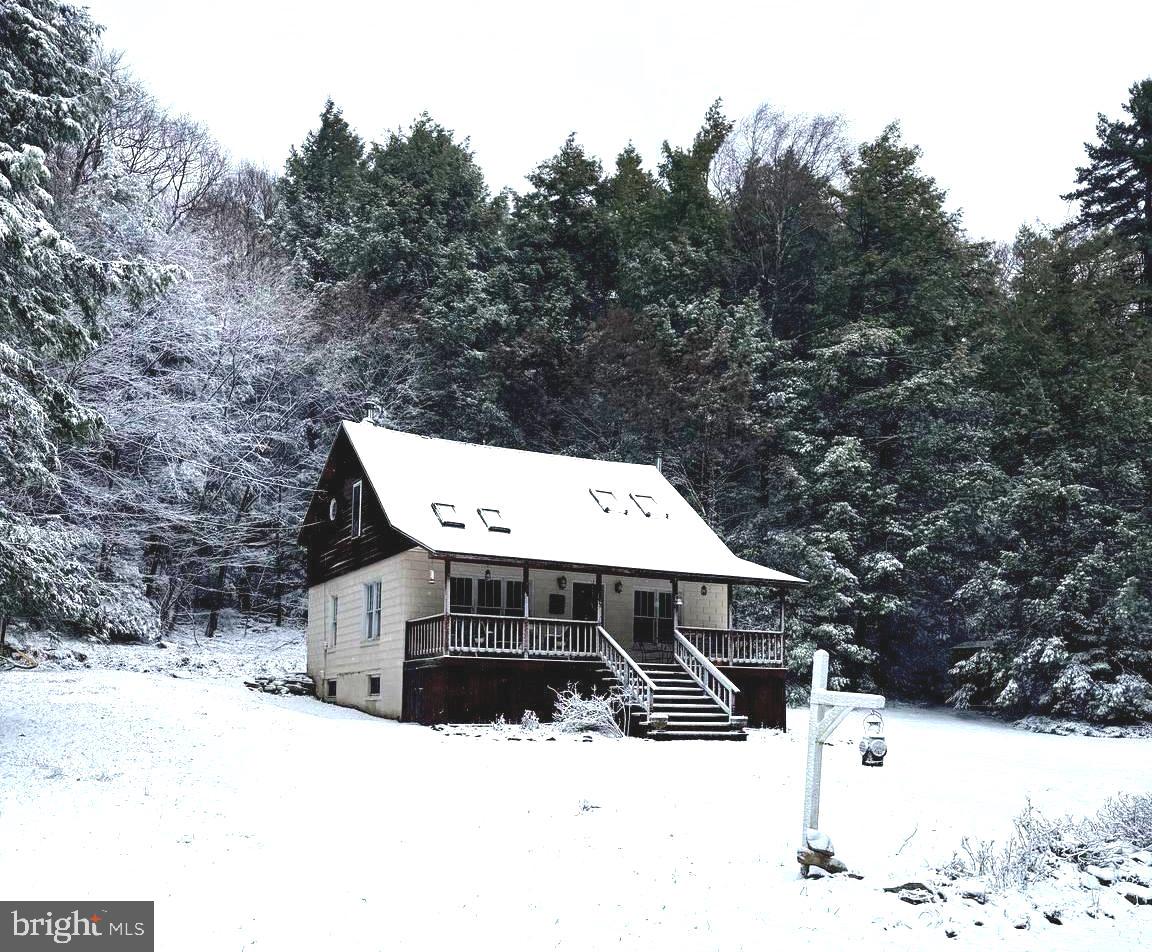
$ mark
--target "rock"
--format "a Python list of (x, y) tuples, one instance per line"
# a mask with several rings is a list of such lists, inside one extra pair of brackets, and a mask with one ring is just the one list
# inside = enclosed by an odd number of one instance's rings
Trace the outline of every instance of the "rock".
[(172, 643), (162, 640), (158, 640), (155, 642), (155, 646), (160, 649), (167, 649), (173, 647)]
[(902, 901), (915, 905), (936, 902), (938, 897), (942, 898), (937, 892), (923, 883), (910, 881), (897, 886), (884, 887), (885, 892), (895, 893)]
[(963, 898), (971, 899), (981, 904), (987, 903), (987, 886), (983, 881), (976, 879), (962, 879), (956, 881), (953, 885)]
[(1131, 859), (1138, 863), (1148, 866), (1152, 866), (1152, 851), (1146, 850), (1139, 850), (1131, 856)]
[(1115, 890), (1127, 900), (1135, 905), (1152, 905), (1152, 888), (1133, 882), (1120, 882), (1115, 886)]
[(1117, 880), (1136, 883), (1146, 887), (1152, 887), (1152, 869), (1141, 864), (1128, 860), (1117, 870), (1116, 875)]
[(1084, 871), (1088, 874), (1096, 879), (1101, 885), (1111, 885), (1115, 880), (1116, 877), (1114, 869), (1097, 866), (1087, 866)]
[(847, 867), (842, 861), (827, 853), (811, 850), (798, 850), (796, 855), (797, 861), (803, 867), (808, 867), (810, 872), (812, 868), (817, 868), (834, 874), (847, 872)]

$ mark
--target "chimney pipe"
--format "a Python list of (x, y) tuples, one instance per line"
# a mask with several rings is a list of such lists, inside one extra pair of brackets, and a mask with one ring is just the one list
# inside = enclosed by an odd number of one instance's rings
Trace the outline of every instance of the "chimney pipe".
[(655, 465), (658, 471), (658, 472), (662, 472), (662, 454), (657, 454)]
[(380, 414), (380, 406), (378, 402), (374, 400), (367, 400), (364, 404), (364, 415), (363, 422), (369, 423), (376, 425), (378, 422)]

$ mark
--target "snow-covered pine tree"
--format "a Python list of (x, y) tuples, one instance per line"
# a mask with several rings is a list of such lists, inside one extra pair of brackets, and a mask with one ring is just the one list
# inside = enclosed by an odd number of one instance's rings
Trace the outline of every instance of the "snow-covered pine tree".
[(141, 295), (154, 292), (166, 282), (169, 273), (141, 262), (101, 261), (80, 252), (52, 221), (45, 151), (81, 135), (106, 91), (104, 77), (93, 67), (96, 30), (85, 11), (49, 0), (18, 0), (0, 5), (0, 190), (0, 616), (30, 612), (75, 622), (103, 635), (135, 636), (147, 629), (147, 616), (118, 608), (119, 588), (98, 577), (84, 552), (95, 541), (55, 516), (59, 444), (88, 438), (100, 425), (100, 417), (79, 403), (70, 388), (49, 374), (50, 363), (83, 354), (100, 334), (98, 313), (101, 302), (114, 293)]

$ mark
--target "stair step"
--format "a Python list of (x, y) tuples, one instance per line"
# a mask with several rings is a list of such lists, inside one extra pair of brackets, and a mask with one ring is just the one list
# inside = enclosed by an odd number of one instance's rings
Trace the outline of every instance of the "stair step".
[(732, 731), (716, 732), (689, 730), (661, 730), (659, 731), (651, 731), (648, 735), (649, 739), (661, 741), (684, 740), (734, 741), (747, 741), (747, 734), (743, 731)]
[(714, 703), (710, 697), (702, 691), (698, 694), (671, 693), (665, 694), (657, 693), (654, 698), (654, 703), (692, 701), (706, 701), (709, 703)]
[(672, 730), (691, 729), (713, 729), (720, 728), (729, 729), (729, 718), (725, 715), (721, 715), (712, 719), (705, 719), (700, 717), (670, 718), (668, 722), (668, 729)]

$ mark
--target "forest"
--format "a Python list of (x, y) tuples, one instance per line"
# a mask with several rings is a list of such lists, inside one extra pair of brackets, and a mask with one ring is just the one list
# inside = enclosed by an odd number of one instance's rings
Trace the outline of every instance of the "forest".
[[(791, 115), (767, 105), (737, 118), (716, 101), (691, 140), (642, 157), (629, 143), (602, 161), (572, 136), (529, 171), (524, 191), (491, 191), (465, 137), (425, 114), (376, 140), (351, 127), (331, 100), (275, 172), (232, 161), (204, 124), (161, 107), (83, 10), (51, 0), (0, 0), (0, 635), (13, 618), (67, 626), (106, 639), (143, 639), (181, 623), (211, 635), (235, 616), (258, 615), (286, 623), (303, 613), (300, 522), (336, 423), (376, 401), (388, 426), (441, 437), (636, 462), (663, 460), (666, 474), (738, 554), (811, 579), (789, 616), (790, 662), (799, 676), (816, 646), (833, 654), (834, 686), (884, 690), (898, 697), (1105, 722), (1152, 719), (1152, 82), (1135, 76), (1123, 115), (1101, 116), (1074, 179), (1075, 219), (1021, 229), (1010, 246), (973, 241), (895, 121), (872, 141), (852, 142), (839, 115)], [(738, 605), (739, 621), (753, 627), (769, 606), (747, 591)]]

